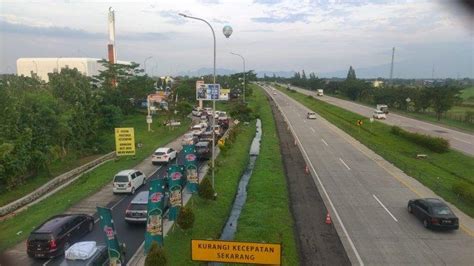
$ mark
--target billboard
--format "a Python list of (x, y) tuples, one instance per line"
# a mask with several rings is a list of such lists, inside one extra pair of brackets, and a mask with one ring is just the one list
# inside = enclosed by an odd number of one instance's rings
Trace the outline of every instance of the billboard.
[(196, 99), (199, 100), (223, 100), (221, 99), (220, 98), (220, 84), (209, 84), (197, 83), (196, 86)]
[(115, 135), (116, 151), (116, 155), (118, 156), (131, 155), (135, 155), (135, 147), (134, 128), (115, 128)]

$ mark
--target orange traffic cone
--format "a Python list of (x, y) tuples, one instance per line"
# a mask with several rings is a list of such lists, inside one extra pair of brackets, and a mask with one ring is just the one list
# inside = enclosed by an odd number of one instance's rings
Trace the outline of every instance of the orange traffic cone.
[(309, 174), (309, 168), (307, 164), (305, 167), (305, 173), (308, 174)]
[(331, 218), (329, 212), (327, 214), (325, 223), (328, 224), (328, 225), (332, 223)]

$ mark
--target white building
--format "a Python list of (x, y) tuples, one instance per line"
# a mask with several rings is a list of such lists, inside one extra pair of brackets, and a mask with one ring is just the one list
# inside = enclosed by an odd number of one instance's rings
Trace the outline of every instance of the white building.
[[(72, 69), (76, 68), (80, 72), (89, 77), (99, 74), (99, 70), (104, 70), (103, 66), (97, 62), (102, 59), (92, 58), (19, 58), (17, 61), (17, 75), (22, 75), (31, 77), (31, 73), (36, 73), (41, 79), (47, 82), (49, 82), (48, 73), (54, 73), (63, 68), (70, 68)], [(118, 61), (119, 64), (130, 64), (130, 62), (122, 61)]]

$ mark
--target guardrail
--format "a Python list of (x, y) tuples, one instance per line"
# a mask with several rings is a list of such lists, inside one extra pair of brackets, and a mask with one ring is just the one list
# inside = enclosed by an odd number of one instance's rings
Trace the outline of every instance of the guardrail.
[(0, 221), (6, 219), (8, 215), (12, 214), (16, 211), (21, 211), (19, 209), (27, 205), (31, 205), (35, 203), (35, 201), (46, 195), (54, 190), (54, 189), (71, 181), (75, 178), (79, 178), (83, 174), (89, 170), (105, 162), (115, 158), (115, 151), (113, 151), (92, 161), (74, 169), (58, 176), (49, 181), (45, 184), (38, 188), (34, 191), (23, 197), (5, 205), (0, 207)]

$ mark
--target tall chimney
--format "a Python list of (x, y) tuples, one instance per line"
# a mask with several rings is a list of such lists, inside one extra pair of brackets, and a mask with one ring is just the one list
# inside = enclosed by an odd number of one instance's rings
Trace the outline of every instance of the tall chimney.
[(115, 64), (117, 59), (116, 57), (115, 42), (115, 17), (114, 10), (112, 10), (112, 7), (109, 7), (108, 22), (109, 41), (108, 46), (108, 58), (110, 63)]

